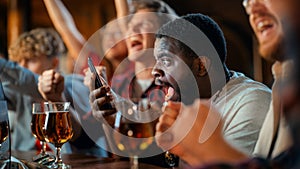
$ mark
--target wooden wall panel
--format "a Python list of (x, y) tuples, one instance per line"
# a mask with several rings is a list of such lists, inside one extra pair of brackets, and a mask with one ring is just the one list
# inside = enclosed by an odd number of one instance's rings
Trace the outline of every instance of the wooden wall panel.
[(7, 0), (0, 0), (0, 57), (7, 57)]
[[(63, 0), (64, 3), (73, 17), (76, 24), (80, 32), (83, 34), (85, 38), (89, 37), (111, 18), (115, 16), (114, 6), (112, 0), (100, 0), (102, 1), (94, 0), (84, 0), (84, 4), (82, 0)], [(45, 7), (42, 1), (37, 1), (33, 0), (32, 3), (31, 18), (32, 24), (32, 28), (43, 26), (52, 26), (52, 24)]]

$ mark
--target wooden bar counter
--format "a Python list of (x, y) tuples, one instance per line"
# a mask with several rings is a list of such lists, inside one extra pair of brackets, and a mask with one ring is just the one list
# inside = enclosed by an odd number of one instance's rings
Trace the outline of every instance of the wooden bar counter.
[[(88, 155), (78, 154), (62, 154), (63, 162), (72, 166), (72, 169), (130, 169), (130, 165), (129, 161), (121, 159), (107, 158), (102, 158)], [(32, 157), (37, 154), (36, 153), (35, 151), (26, 152), (16, 151), (12, 151), (12, 156), (13, 156), (20, 160), (24, 161), (32, 161)], [(143, 163), (139, 163), (139, 169), (162, 169), (164, 168), (160, 167)]]

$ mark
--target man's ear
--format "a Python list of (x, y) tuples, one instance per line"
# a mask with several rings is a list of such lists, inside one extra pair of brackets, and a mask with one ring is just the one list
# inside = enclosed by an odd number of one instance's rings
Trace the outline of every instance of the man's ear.
[(197, 71), (197, 75), (200, 77), (205, 76), (208, 72), (209, 68), (210, 70), (211, 63), (210, 59), (208, 57), (204, 56), (199, 56), (198, 58), (194, 59), (193, 68), (194, 66), (195, 71)]

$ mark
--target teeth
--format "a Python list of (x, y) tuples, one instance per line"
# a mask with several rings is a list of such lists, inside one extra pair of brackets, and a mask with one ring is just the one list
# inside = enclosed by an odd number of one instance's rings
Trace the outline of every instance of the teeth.
[(131, 36), (130, 39), (132, 41), (138, 41), (139, 39), (139, 38), (135, 36)]
[(257, 27), (259, 30), (263, 28), (262, 27), (264, 26), (264, 23), (263, 22), (259, 22), (257, 26)]
[(168, 91), (165, 97), (165, 99), (166, 101), (171, 99), (174, 94), (174, 90), (171, 86), (170, 88), (169, 86)]
[(140, 44), (140, 42), (138, 38), (136, 37), (132, 37), (130, 38), (131, 44), (131, 46), (134, 46)]
[(269, 21), (265, 20), (266, 21), (259, 22), (257, 25), (258, 30), (261, 31), (263, 30), (265, 26), (271, 25), (271, 23)]

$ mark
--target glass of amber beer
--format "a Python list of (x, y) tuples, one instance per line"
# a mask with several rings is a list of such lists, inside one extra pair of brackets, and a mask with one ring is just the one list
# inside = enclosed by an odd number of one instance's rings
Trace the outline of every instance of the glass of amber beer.
[(46, 115), (45, 124), (43, 130), (44, 135), (46, 141), (53, 144), (56, 148), (56, 160), (52, 167), (50, 168), (57, 168), (62, 169), (71, 168), (71, 166), (64, 163), (63, 162), (61, 156), (61, 148), (63, 144), (67, 142), (72, 138), (73, 134), (73, 130), (71, 122), (71, 117), (69, 112), (70, 102), (46, 102), (44, 103), (45, 107), (45, 111)]
[(39, 103), (33, 103), (32, 106), (32, 114), (31, 127), (31, 131), (34, 137), (40, 141), (41, 147), (41, 151), (35, 156), (33, 158), (34, 161), (40, 159), (41, 159), (47, 155), (46, 152), (46, 143), (45, 138), (43, 132), (44, 125), (45, 123), (46, 115), (44, 110), (44, 106), (43, 102)]

